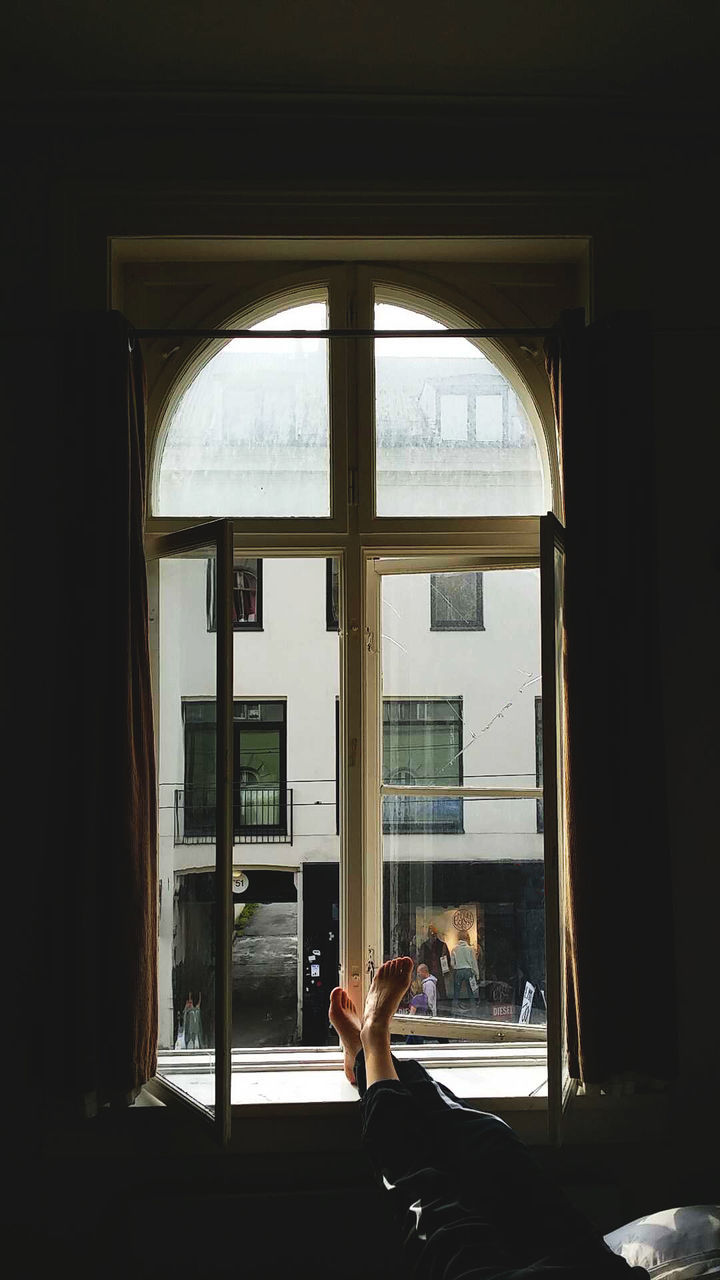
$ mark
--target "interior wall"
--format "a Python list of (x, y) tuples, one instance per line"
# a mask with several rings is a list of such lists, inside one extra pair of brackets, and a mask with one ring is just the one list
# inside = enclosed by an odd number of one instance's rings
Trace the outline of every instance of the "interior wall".
[[(42, 1011), (50, 990), (71, 991), (75, 975), (58, 967), (48, 975), (47, 920), (47, 835), (68, 821), (56, 795), (31, 783), (58, 745), (48, 741), (48, 638), (53, 626), (73, 626), (63, 611), (62, 573), (72, 572), (81, 550), (70, 541), (69, 493), (57, 491), (53, 462), (51, 381), (38, 375), (52, 358), (47, 347), (73, 307), (105, 307), (108, 295), (108, 235), (197, 234), (200, 209), (204, 235), (261, 234), (388, 234), (568, 234), (592, 236), (592, 311), (597, 318), (624, 307), (646, 308), (656, 329), (654, 384), (658, 510), (657, 530), (648, 530), (648, 570), (656, 575), (661, 600), (665, 729), (682, 1072), (668, 1102), (673, 1147), (641, 1144), (630, 1159), (620, 1146), (584, 1149), (622, 1189), (610, 1214), (662, 1207), (652, 1196), (678, 1204), (701, 1190), (717, 1117), (718, 1026), (713, 995), (717, 973), (717, 638), (711, 621), (718, 590), (717, 413), (711, 388), (717, 341), (709, 121), (671, 111), (524, 103), (466, 107), (256, 103), (126, 98), (121, 101), (66, 101), (48, 110), (32, 103), (12, 131), (6, 157), (14, 163), (14, 186), (5, 243), (13, 246), (4, 264), (5, 313), (10, 329), (25, 336), (5, 344), (8, 417), (7, 460), (16, 481), (9, 529), (13, 539), (7, 585), (14, 608), (8, 636), (16, 681), (15, 748), (28, 800), (18, 811), (32, 815), (30, 856), (12, 856), (7, 892), (24, 910), (11, 927), (23, 1012), (18, 1029), (24, 1144), (28, 1152), (43, 1144), (45, 1113), (39, 1103)], [(135, 1137), (101, 1160), (119, 1187), (136, 1186), (145, 1139)], [(65, 569), (45, 575), (52, 626), (37, 624), (38, 575), (59, 557)], [(654, 979), (647, 971), (604, 999), (632, 999), (643, 1018), (643, 987)], [(194, 1167), (221, 1194), (214, 1158), (208, 1151)], [(302, 1148), (282, 1164), (286, 1180), (305, 1158)], [(610, 554), (622, 572), (622, 529)], [(79, 1149), (95, 1161), (93, 1138), (82, 1137)], [(28, 849), (27, 816), (19, 839)]]

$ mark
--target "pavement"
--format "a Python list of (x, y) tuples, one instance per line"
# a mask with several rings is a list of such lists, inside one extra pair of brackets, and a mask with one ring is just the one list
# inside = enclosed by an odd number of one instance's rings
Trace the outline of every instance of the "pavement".
[(261, 904), (242, 934), (233, 944), (232, 965), (232, 1043), (235, 1048), (283, 1047), (297, 1042), (297, 966), (298, 960), (297, 905), (293, 903)]

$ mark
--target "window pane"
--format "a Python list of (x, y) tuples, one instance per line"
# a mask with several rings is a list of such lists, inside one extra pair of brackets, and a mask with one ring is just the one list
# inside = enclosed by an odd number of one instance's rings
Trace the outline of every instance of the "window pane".
[[(212, 356), (187, 388), (172, 412), (161, 459), (153, 507), (154, 514), (165, 516), (329, 516), (330, 510), (328, 375), (327, 340), (315, 339), (245, 339), (233, 339)], [(321, 329), (327, 327), (327, 302), (313, 302), (289, 309), (251, 327), (256, 330), (289, 329)]]
[[(388, 757), (387, 769), (403, 767), (400, 746), (409, 747), (414, 735), (422, 734), (422, 723), (432, 720), (445, 725), (443, 734), (424, 742), (424, 758), (431, 763), (422, 781), (457, 786), (458, 779), (471, 786), (536, 786), (535, 699), (541, 695), (539, 617), (539, 569), (485, 571), (482, 576), (485, 629), (446, 633), (430, 627), (432, 594), (452, 595), (445, 582), (455, 574), (394, 574), (382, 577), (382, 605), (384, 722), (397, 719), (408, 726), (404, 736), (387, 740), (395, 755)], [(405, 764), (419, 770), (419, 753), (406, 750)]]
[[(464, 800), (466, 827), (472, 831), (472, 856), (456, 846), (463, 836), (425, 834), (421, 837), (385, 834), (383, 844), (383, 910), (384, 956), (411, 955), (416, 963), (413, 979), (433, 977), (438, 1016), (518, 1022), (527, 983), (534, 987), (530, 1022), (545, 1024), (544, 881), (542, 854), (536, 847), (534, 800)], [(414, 992), (412, 988), (399, 1012), (407, 1012)], [(426, 965), (429, 974), (417, 973), (417, 965)]]
[[(446, 516), (538, 514), (546, 510), (541, 462), (532, 427), (519, 398), (506, 378), (472, 342), (462, 339), (377, 339), (375, 345), (377, 515)], [(375, 309), (376, 328), (439, 329), (446, 327), (416, 311), (380, 302)]]
[[(543, 838), (539, 833), (535, 798), (419, 797), (402, 795), (383, 797), (383, 901), (384, 955), (407, 954), (428, 967), (439, 1015), (518, 1022), (525, 994), (532, 995), (530, 1022), (545, 1022), (544, 887)], [(435, 588), (445, 596), (458, 574), (389, 575), (382, 578), (383, 780), (401, 786), (536, 787), (536, 701), (540, 696), (539, 570), (492, 570), (482, 574), (488, 629), (446, 633), (431, 628), (429, 602)]]
[(158, 838), (159, 919), (158, 953), (159, 1015), (159, 1074), (171, 1077), (183, 1059), (178, 1084), (185, 1089), (187, 1062), (193, 1063), (191, 1096), (211, 1109), (214, 1105), (215, 1040), (216, 796), (216, 636), (207, 631), (206, 594), (208, 562), (214, 567), (214, 549), (200, 554), (151, 562), (149, 567), (151, 651), (157, 655), (159, 819)]
[[(326, 557), (262, 558), (267, 625), (263, 633), (234, 632), (234, 707), (233, 849), (232, 1046), (237, 1053), (254, 1048), (338, 1044), (327, 1020), (328, 997), (339, 976), (339, 788), (338, 779), (339, 635), (327, 629), (322, 603), (326, 582)], [(161, 774), (166, 810), (161, 858), (165, 903), (168, 884), (175, 884), (175, 914), (171, 890), (169, 916), (162, 915), (161, 955), (168, 1008), (162, 1048), (171, 1051), (188, 989), (202, 989), (202, 1022), (212, 1014), (211, 966), (214, 955), (204, 932), (212, 918), (215, 857), (215, 638), (206, 628), (206, 558), (168, 564), (159, 618)], [(179, 969), (174, 978), (180, 1007), (172, 1010), (173, 970), (186, 954), (204, 970)], [(233, 1098), (242, 1100), (242, 1072), (233, 1076)], [(183, 1075), (178, 1084), (195, 1092), (195, 1076)], [(198, 1091), (207, 1088), (198, 1074)]]
[[(337, 1044), (327, 1020), (328, 997), (339, 975), (339, 858), (336, 711), (339, 694), (339, 635), (327, 629), (323, 606), (327, 577), (326, 557), (263, 558), (265, 629), (261, 635), (236, 634), (235, 697), (235, 926), (232, 967), (232, 1044), (237, 1054), (246, 1049)], [(233, 1077), (233, 1098), (242, 1099), (242, 1076)]]

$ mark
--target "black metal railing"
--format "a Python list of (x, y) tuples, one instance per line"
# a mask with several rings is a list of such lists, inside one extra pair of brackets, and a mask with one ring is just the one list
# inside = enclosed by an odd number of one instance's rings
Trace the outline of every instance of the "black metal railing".
[[(234, 790), (233, 817), (233, 838), (235, 844), (250, 843), (293, 843), (293, 790), (276, 785), (260, 786), (235, 785)], [(210, 787), (176, 789), (174, 805), (175, 821), (174, 844), (215, 844), (216, 817), (215, 802), (215, 789)]]

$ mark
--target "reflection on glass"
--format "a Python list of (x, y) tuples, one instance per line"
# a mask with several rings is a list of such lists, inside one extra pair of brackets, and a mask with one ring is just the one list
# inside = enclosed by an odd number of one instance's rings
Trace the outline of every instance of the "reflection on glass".
[[(431, 1013), (448, 1017), (545, 1023), (544, 884), (543, 842), (536, 798), (417, 796), (402, 794), (383, 797), (383, 915), (384, 955), (409, 954), (417, 964), (405, 1008), (421, 995), (428, 997)], [(434, 594), (451, 598), (456, 574), (391, 574), (382, 578), (383, 781), (397, 787), (428, 786), (534, 788), (541, 771), (538, 707), (540, 696), (539, 570), (494, 570), (483, 573), (484, 627), (447, 632), (432, 625)]]
[[(338, 1044), (326, 1018), (329, 993), (339, 980), (339, 634), (326, 626), (327, 567), (325, 557), (262, 558), (243, 561), (258, 568), (262, 591), (262, 631), (245, 626), (234, 611), (233, 777), (233, 836), (232, 1049)], [(216, 633), (208, 630), (208, 584), (216, 581), (212, 554), (206, 552), (196, 557), (163, 561), (160, 566), (152, 635), (158, 658), (161, 913), (160, 944), (161, 1069), (169, 1076), (190, 1045), (204, 1051), (192, 1060), (193, 1075), (177, 1076), (177, 1083), (209, 1106), (213, 1102), (215, 945), (216, 787)]]
[(265, 558), (263, 562), (263, 635), (239, 632), (235, 636), (234, 766), (235, 770), (234, 934), (232, 949), (232, 1049), (237, 1050), (338, 1043), (326, 1019), (329, 993), (339, 980), (339, 790), (338, 781), (339, 633), (327, 626), (328, 563), (324, 557)]
[[(532, 428), (520, 400), (506, 378), (471, 341), (456, 338), (380, 339), (375, 341), (377, 515), (445, 516), (538, 514), (546, 509), (541, 463)], [(375, 307), (375, 328), (440, 330), (445, 327), (422, 313), (380, 302)]]
[[(444, 847), (427, 848), (424, 858), (403, 856), (398, 838), (384, 838), (384, 955), (407, 954), (415, 960), (413, 983), (399, 1012), (409, 1012), (413, 998), (422, 989), (430, 998), (430, 1014), (467, 1019), (519, 1023), (524, 1000), (528, 1010), (522, 1021), (545, 1025), (544, 880), (542, 857), (508, 858), (502, 856), (515, 837), (531, 834), (533, 801), (465, 801), (466, 808), (504, 805), (514, 808), (515, 820), (504, 818), (505, 832), (491, 833), (496, 839), (477, 843), (476, 858), (449, 857)], [(480, 825), (490, 827), (494, 823), (489, 813)], [(436, 845), (435, 837), (425, 837), (427, 844)]]
[[(173, 410), (161, 458), (153, 511), (158, 516), (329, 516), (329, 429), (327, 340), (318, 339), (233, 339), (212, 356), (192, 381)], [(293, 307), (251, 327), (257, 330), (327, 328), (327, 303), (315, 302)]]
[[(215, 938), (216, 894), (215, 716), (216, 686), (216, 635), (208, 631), (206, 605), (206, 578), (215, 572), (215, 552), (212, 548), (192, 556), (165, 559), (150, 566), (151, 618), (151, 645), (157, 656), (159, 817), (158, 842), (160, 895), (158, 951), (159, 995), (159, 1050), (170, 1052), (170, 1058), (160, 1056), (159, 1073), (171, 1075), (179, 1057), (190, 1057), (199, 1075), (192, 1093), (204, 1106), (214, 1106), (216, 945)], [(212, 706), (212, 718), (205, 713)]]

